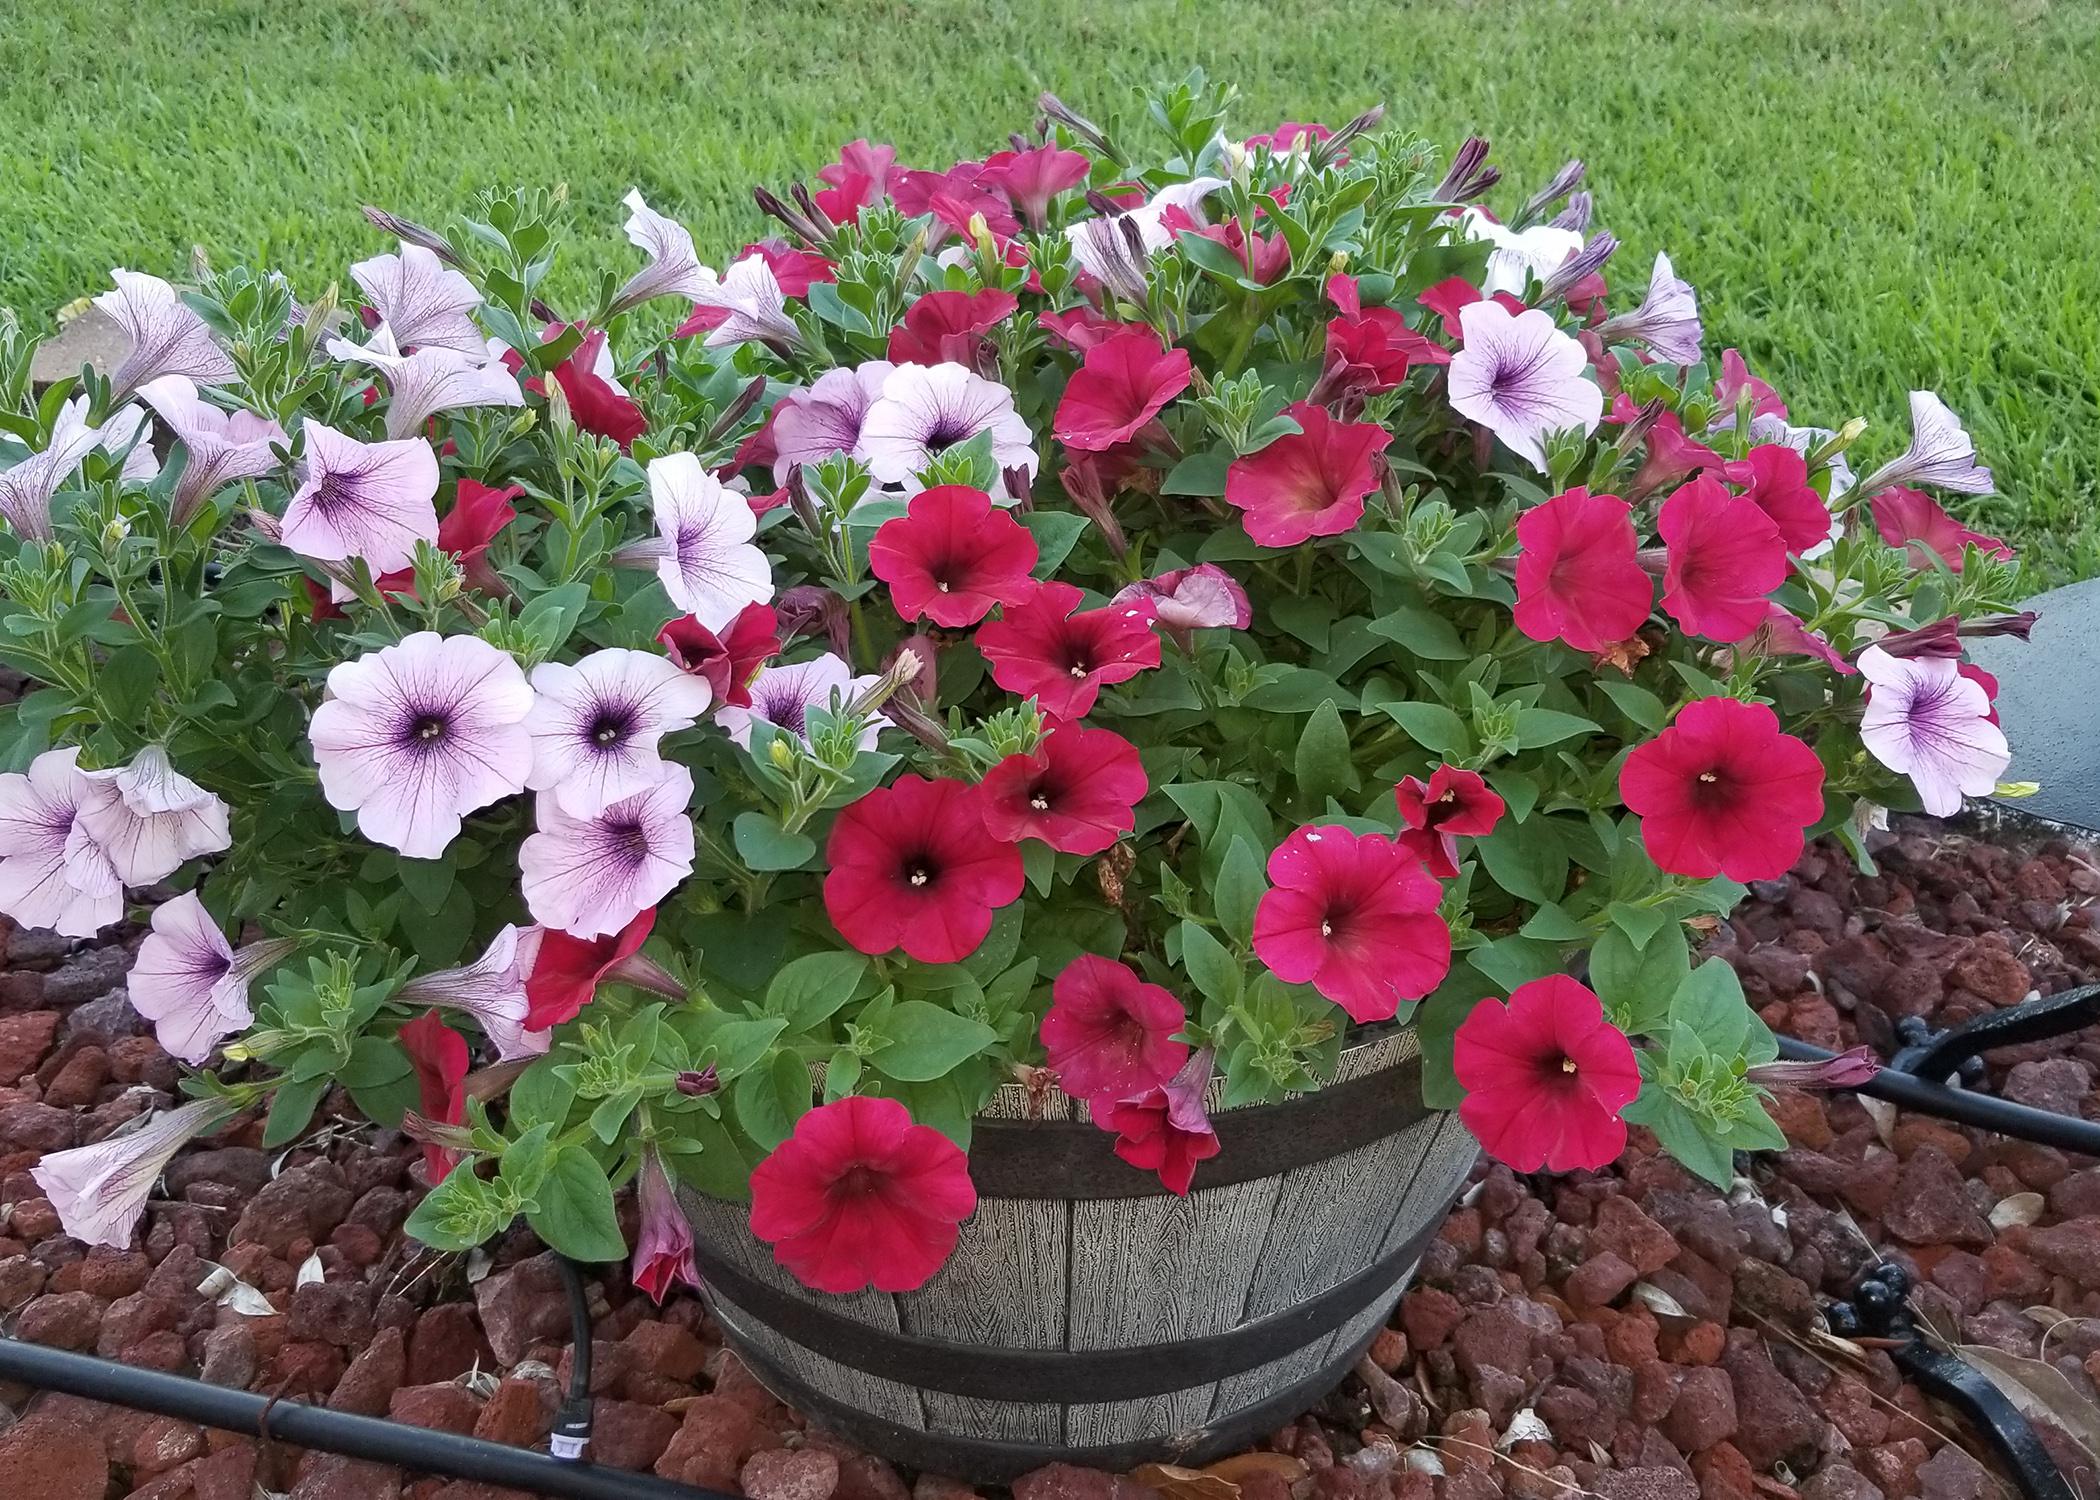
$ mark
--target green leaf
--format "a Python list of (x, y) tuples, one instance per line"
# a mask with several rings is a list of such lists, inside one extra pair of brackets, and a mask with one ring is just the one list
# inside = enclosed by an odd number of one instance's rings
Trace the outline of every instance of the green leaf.
[(1519, 931), (1525, 937), (1559, 943), (1587, 942), (1591, 935), (1589, 927), (1555, 903), (1544, 903)]
[(452, 861), (443, 859), (417, 859), (402, 857), (396, 860), (396, 877), (418, 910), (424, 913), (435, 914), (441, 911), (452, 891), (456, 876), (456, 866)]
[(1221, 448), (1187, 455), (1167, 474), (1160, 487), (1160, 493), (1166, 495), (1219, 497), (1225, 493), (1227, 471), (1235, 456), (1229, 449)]
[(697, 1016), (692, 1023), (676, 1017), (672, 1024), (696, 1052), (695, 1063), (701, 1062), (700, 1054), (709, 1052), (719, 1079), (726, 1084), (742, 1076), (761, 1063), (777, 1038), (789, 1028), (789, 1022), (779, 1015), (754, 1018), (737, 1017), (720, 1011)]
[(1669, 919), (1666, 913), (1655, 907), (1616, 901), (1608, 905), (1606, 913), (1613, 924), (1638, 948), (1645, 947)]
[(418, 1241), (444, 1253), (464, 1253), (505, 1228), (494, 1205), (494, 1194), (489, 1185), (479, 1180), (472, 1171), (463, 1167), (454, 1169), (418, 1203), (403, 1227)]
[(808, 1069), (799, 1056), (789, 1051), (776, 1052), (770, 1065), (754, 1068), (737, 1079), (731, 1095), (738, 1123), (746, 1135), (768, 1154), (791, 1134), (798, 1119), (812, 1107), (813, 1092)]
[(1638, 726), (1651, 732), (1661, 730), (1667, 718), (1668, 708), (1656, 694), (1631, 682), (1600, 679), (1596, 684), (1625, 716)]
[(1493, 981), (1499, 992), (1508, 993), (1533, 980), (1563, 971), (1562, 945), (1520, 936), (1507, 936), (1476, 948), (1468, 954), (1468, 961), (1478, 971)]
[(1442, 704), (1425, 701), (1384, 702), (1379, 707), (1397, 722), (1405, 733), (1422, 747), (1450, 759), (1462, 758), (1471, 752), (1471, 739), (1465, 724), (1455, 712)]
[(1700, 1121), (1653, 1080), (1645, 1084), (1638, 1099), (1624, 1110), (1623, 1117), (1630, 1123), (1644, 1125), (1654, 1132), (1663, 1148), (1694, 1173), (1724, 1190), (1734, 1181), (1732, 1151), (1702, 1128)]
[(681, 1136), (697, 1145), (698, 1150), (670, 1150), (665, 1153), (666, 1164), (680, 1181), (711, 1197), (731, 1201), (747, 1201), (750, 1195), (749, 1176), (753, 1163), (746, 1158), (733, 1133), (722, 1120), (697, 1112), (681, 1119), (675, 1127)]
[(361, 1035), (352, 1042), (351, 1058), (335, 1075), (367, 1118), (388, 1128), (397, 1128), (403, 1111), (418, 1104), (421, 1090), (405, 1052), (393, 1040)]
[(995, 1044), (998, 1038), (989, 1026), (925, 1001), (908, 999), (897, 1002), (882, 1026), (889, 1043), (872, 1053), (869, 1064), (887, 1077), (903, 1082), (926, 1082), (943, 1076), (958, 1065)]
[(153, 654), (143, 646), (128, 646), (111, 653), (95, 675), (95, 686), (103, 704), (113, 717), (127, 722), (136, 720), (141, 716), (159, 681), (159, 665)]
[(765, 1008), (769, 1014), (785, 1018), (790, 1032), (805, 1033), (831, 1016), (852, 998), (868, 967), (867, 957), (853, 952), (821, 952), (794, 959), (781, 968), (766, 989)]
[(547, 1055), (534, 1062), (514, 1083), (508, 1095), (509, 1121), (512, 1129), (529, 1129), (541, 1124), (548, 1124), (559, 1130), (565, 1123), (574, 1100), (574, 1087), (556, 1071), (558, 1064), (553, 1055)]
[(1035, 510), (1017, 517), (1035, 540), (1038, 556), (1031, 575), (1039, 579), (1049, 579), (1063, 563), (1091, 523), (1082, 512), (1057, 510)]
[(1506, 818), (1493, 832), (1475, 843), (1483, 863), (1496, 885), (1513, 896), (1537, 903), (1557, 902), (1565, 892), (1569, 857), (1551, 818), (1533, 817), (1520, 823)]
[(538, 1208), (527, 1216), (527, 1223), (550, 1248), (578, 1262), (589, 1263), (616, 1261), (625, 1256), (627, 1248), (619, 1228), (611, 1186), (605, 1172), (589, 1152), (578, 1146), (566, 1146), (555, 1152), (536, 1195)]
[(543, 1122), (509, 1144), (502, 1153), (499, 1176), (514, 1189), (520, 1199), (533, 1199), (551, 1167), (554, 1150), (551, 1141), (555, 1126)]
[(316, 1077), (284, 1083), (275, 1090), (266, 1120), (262, 1143), (264, 1150), (287, 1144), (297, 1138), (307, 1127), (322, 1097), (334, 1081), (333, 1074), (325, 1072)]
[(1636, 946), (1620, 927), (1611, 927), (1601, 934), (1590, 955), (1590, 981), (1614, 1024), (1634, 1036), (1657, 1030), (1669, 1016), (1672, 998), (1690, 970), (1689, 950), (1681, 927), (1673, 923), (1657, 931), (1647, 944)]
[(1368, 629), (1374, 634), (1397, 643), (1419, 658), (1435, 660), (1463, 660), (1471, 654), (1448, 619), (1428, 609), (1415, 606), (1403, 606), (1369, 622)]
[(769, 872), (798, 869), (815, 857), (818, 850), (814, 840), (801, 833), (787, 831), (768, 814), (750, 809), (738, 815), (732, 823), (732, 836), (738, 854), (752, 871)]
[(1318, 806), (1330, 796), (1361, 785), (1352, 758), (1350, 736), (1332, 700), (1321, 704), (1309, 717), (1298, 741), (1294, 758), (1294, 775), (1301, 793)]
[(1182, 965), (1200, 994), (1220, 1006), (1229, 1007), (1239, 1002), (1244, 972), (1228, 950), (1205, 928), (1193, 921), (1183, 920), (1179, 929)]
[(1213, 890), (1213, 909), (1226, 933), (1235, 941), (1244, 945), (1250, 943), (1255, 912), (1262, 895), (1267, 890), (1263, 856), (1247, 838), (1235, 835), (1232, 839)]
[(1518, 711), (1516, 723), (1517, 742), (1520, 749), (1534, 749), (1558, 743), (1571, 738), (1599, 732), (1599, 726), (1587, 718), (1554, 710), (1534, 708), (1526, 708)]
[(1720, 959), (1710, 959), (1690, 971), (1679, 984), (1669, 1004), (1668, 1019), (1672, 1026), (1680, 1026), (1698, 1038), (1705, 1050), (1728, 1058), (1742, 1052), (1752, 1017), (1739, 980), (1732, 966)]

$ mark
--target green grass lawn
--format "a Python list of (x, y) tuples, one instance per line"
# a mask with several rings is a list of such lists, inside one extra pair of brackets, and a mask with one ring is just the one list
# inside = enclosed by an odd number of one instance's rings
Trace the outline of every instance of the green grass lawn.
[(1242, 128), (1264, 128), (1281, 115), (1335, 122), (1380, 99), (1393, 120), (1451, 143), (1470, 129), (1491, 136), (1517, 196), (1569, 154), (1588, 160), (1604, 223), (1625, 241), (1613, 280), (1630, 286), (1660, 248), (1698, 288), (1712, 338), (1739, 346), (1807, 421), (1869, 416), (1868, 463), (1902, 445), (1906, 388), (1935, 387), (1968, 421), (2004, 490), (1970, 513), (2023, 542), (2042, 582), (2100, 572), (2100, 73), (2100, 9), (2084, 0), (1510, 0), (1215, 0), (1004, 3), (1000, 0), (581, 0), (524, 5), (478, 0), (165, 0), (126, 11), (87, 0), (0, 8), (1, 298), (32, 320), (101, 285), (111, 264), (179, 273), (190, 245), (281, 267), (310, 295), (381, 241), (356, 215), (361, 201), (440, 219), (484, 186), (566, 182), (583, 232), (569, 275), (631, 265), (618, 199), (631, 184), (693, 226), (705, 253), (720, 254), (758, 229), (747, 188), (806, 174), (857, 133), (896, 142), (907, 162), (934, 165), (994, 147), (1046, 87), (1096, 115), (1123, 105), (1132, 87), (1201, 65), (1243, 89)]

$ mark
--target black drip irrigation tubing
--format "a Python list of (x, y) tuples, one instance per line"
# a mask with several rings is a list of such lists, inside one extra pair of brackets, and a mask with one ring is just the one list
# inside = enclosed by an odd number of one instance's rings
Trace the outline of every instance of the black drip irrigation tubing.
[[(2100, 1124), (2000, 1099), (1982, 1091), (1948, 1086), (1893, 1067), (1884, 1068), (1870, 1080), (1849, 1090), (1915, 1111), (2078, 1154), (2100, 1157)], [(1836, 1053), (1782, 1035), (1776, 1039), (1780, 1056), (1789, 1061), (1821, 1062), (1830, 1060)]]

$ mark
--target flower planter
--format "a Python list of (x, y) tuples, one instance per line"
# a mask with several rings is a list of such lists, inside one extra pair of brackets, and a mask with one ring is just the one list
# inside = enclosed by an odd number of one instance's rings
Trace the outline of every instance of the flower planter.
[(1337, 1083), (1315, 1094), (1214, 1115), (1223, 1151), (1198, 1167), (1192, 1193), (1178, 1198), (1112, 1154), (1113, 1140), (1059, 1093), (1035, 1102), (1019, 1085), (1005, 1085), (976, 1125), (969, 1162), (981, 1199), (951, 1260), (921, 1291), (828, 1296), (798, 1284), (748, 1230), (744, 1205), (687, 1193), (707, 1297), (732, 1344), (768, 1387), (816, 1420), (897, 1461), (923, 1469), (993, 1483), (1056, 1460), (1120, 1469), (1148, 1461), (1202, 1462), (1294, 1418), (1340, 1381), (1387, 1318), (1479, 1149), (1455, 1116), (1429, 1110), (1420, 1100), (1418, 1047), (1413, 1030), (1390, 1030), (1343, 1053)]

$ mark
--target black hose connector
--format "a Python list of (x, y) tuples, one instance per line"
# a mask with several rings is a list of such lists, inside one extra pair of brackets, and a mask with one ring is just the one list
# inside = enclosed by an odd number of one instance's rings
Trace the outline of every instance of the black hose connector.
[(571, 1371), (568, 1393), (558, 1409), (550, 1438), (550, 1452), (555, 1459), (570, 1462), (584, 1461), (591, 1438), (594, 1418), (592, 1383), (593, 1332), (589, 1301), (580, 1267), (568, 1257), (556, 1255), (555, 1262), (567, 1295), (572, 1324)]

